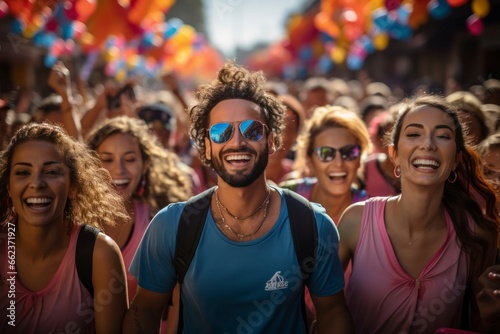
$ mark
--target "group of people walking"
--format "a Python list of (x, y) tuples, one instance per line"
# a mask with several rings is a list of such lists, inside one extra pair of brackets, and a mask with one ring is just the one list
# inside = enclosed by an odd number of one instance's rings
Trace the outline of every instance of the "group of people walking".
[[(213, 173), (217, 185), (200, 190), (198, 172), (185, 166), (177, 154), (161, 145), (151, 126), (138, 117), (116, 116), (95, 124), (84, 135), (78, 135), (78, 127), (42, 122), (20, 126), (0, 155), (0, 217), (2, 232), (0, 240), (0, 332), (5, 333), (177, 333), (447, 333), (460, 329), (478, 333), (494, 333), (500, 329), (500, 265), (496, 265), (498, 249), (499, 217), (495, 186), (483, 165), (495, 172), (495, 155), (498, 144), (471, 146), (468, 125), (462, 118), (458, 107), (441, 96), (423, 94), (398, 101), (397, 109), (390, 112), (391, 121), (384, 138), (387, 158), (392, 162), (394, 177), (387, 193), (376, 197), (366, 191), (365, 167), (373, 148), (373, 137), (359, 114), (345, 106), (327, 104), (314, 107), (309, 116), (293, 103), (283, 104), (279, 95), (269, 90), (262, 72), (252, 72), (228, 60), (214, 81), (198, 87), (195, 104), (188, 108), (192, 145), (198, 150), (197, 160)], [(295, 172), (270, 181), (266, 176), (269, 159), (283, 148), (290, 150), (286, 137), (288, 124), (296, 125)], [(53, 79), (51, 83), (66, 93), (65, 72)], [(72, 125), (85, 123), (71, 121), (71, 104), (65, 96), (63, 104), (65, 115)], [(82, 236), (90, 225), (93, 236), (88, 247)], [(291, 206), (289, 190), (300, 194)]]

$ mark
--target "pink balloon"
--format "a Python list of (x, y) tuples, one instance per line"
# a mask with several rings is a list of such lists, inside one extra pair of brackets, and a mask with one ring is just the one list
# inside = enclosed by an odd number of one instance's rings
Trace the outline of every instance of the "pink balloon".
[(479, 35), (483, 32), (484, 26), (484, 25), (480, 17), (475, 14), (473, 14), (467, 18), (466, 23), (467, 27), (471, 35), (477, 36)]
[(4, 1), (0, 1), (0, 19), (6, 16), (8, 12), (8, 6)]
[(386, 7), (388, 11), (394, 10), (398, 8), (399, 8), (400, 4), (401, 4), (402, 0), (384, 0), (385, 7)]

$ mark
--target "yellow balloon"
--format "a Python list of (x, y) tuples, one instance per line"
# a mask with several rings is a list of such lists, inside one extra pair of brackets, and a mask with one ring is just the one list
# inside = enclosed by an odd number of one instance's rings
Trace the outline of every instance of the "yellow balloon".
[(118, 47), (116, 46), (111, 46), (105, 51), (103, 55), (104, 59), (108, 62), (110, 62), (118, 58), (120, 53), (120, 51)]
[(387, 48), (387, 47), (389, 43), (389, 37), (387, 34), (383, 33), (384, 34), (379, 34), (374, 37), (373, 40), (373, 44), (376, 50), (381, 51)]
[(343, 63), (345, 59), (346, 53), (344, 49), (340, 47), (337, 46), (333, 48), (330, 54), (331, 58), (334, 63), (339, 64)]
[(473, 13), (482, 18), (488, 15), (490, 11), (490, 4), (488, 0), (473, 0), (471, 6)]
[(126, 79), (127, 73), (125, 69), (122, 68), (118, 70), (115, 75), (115, 78), (117, 82), (121, 83)]

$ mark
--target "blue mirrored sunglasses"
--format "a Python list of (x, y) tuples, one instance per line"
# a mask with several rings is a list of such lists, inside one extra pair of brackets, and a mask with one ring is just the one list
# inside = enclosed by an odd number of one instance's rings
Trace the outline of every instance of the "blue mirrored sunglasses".
[(235, 124), (239, 124), (238, 127), (241, 134), (244, 139), (251, 141), (258, 141), (262, 139), (265, 133), (266, 126), (262, 122), (255, 120), (246, 120), (239, 122), (225, 122), (217, 123), (211, 126), (209, 130), (209, 136), (211, 141), (215, 143), (220, 144), (224, 143), (230, 140), (234, 134)]
[(336, 153), (338, 151), (342, 160), (347, 161), (352, 161), (356, 159), (360, 156), (361, 151), (359, 145), (346, 145), (342, 147), (337, 149), (332, 147), (327, 146), (317, 147), (313, 150), (318, 158), (322, 162), (329, 162), (335, 159)]

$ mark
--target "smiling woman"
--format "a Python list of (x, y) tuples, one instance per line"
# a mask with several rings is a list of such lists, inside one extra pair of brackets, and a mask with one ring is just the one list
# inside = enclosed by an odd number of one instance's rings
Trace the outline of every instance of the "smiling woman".
[(389, 154), (396, 168), (395, 175), (401, 179), (401, 194), (393, 197), (373, 197), (366, 201), (351, 205), (344, 213), (339, 224), (339, 232), (341, 237), (340, 257), (345, 268), (352, 259), (352, 272), (346, 291), (346, 299), (356, 327), (356, 333), (433, 333), (440, 328), (459, 328), (491, 333), (492, 328), (481, 320), (476, 305), (476, 296), (480, 289), (478, 278), (495, 260), (499, 217), (495, 209), (495, 196), (480, 171), (480, 161), (478, 155), (465, 141), (463, 126), (454, 107), (441, 97), (423, 95), (403, 102), (390, 136)]
[[(92, 268), (92, 284), (99, 297), (104, 292), (109, 300), (104, 304), (101, 298), (95, 298), (80, 280), (76, 267), (77, 238), (83, 225), (98, 227), (115, 224), (115, 220), (127, 218), (122, 201), (111, 188), (109, 174), (99, 166), (99, 160), (82, 144), (75, 141), (60, 127), (45, 123), (26, 125), (18, 131), (0, 157), (0, 260), (0, 275), (8, 275), (9, 285), (0, 284), (0, 333), (65, 332), (69, 326), (83, 333), (120, 333), (120, 324), (127, 307), (127, 296), (123, 261), (116, 243), (102, 233), (98, 233), (93, 251)], [(9, 319), (3, 313), (10, 307)], [(113, 289), (108, 288), (112, 282)]]

